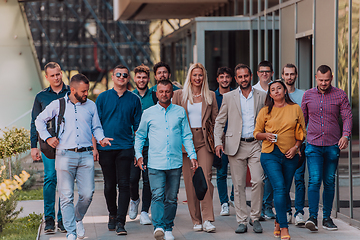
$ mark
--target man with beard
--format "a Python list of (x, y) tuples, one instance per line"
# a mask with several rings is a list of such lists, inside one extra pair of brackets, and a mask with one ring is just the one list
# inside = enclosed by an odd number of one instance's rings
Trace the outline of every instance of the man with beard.
[[(134, 93), (126, 89), (130, 78), (128, 69), (124, 65), (119, 65), (114, 68), (112, 78), (114, 84), (113, 88), (102, 93), (97, 97), (96, 104), (98, 111), (100, 120), (104, 130), (104, 134), (115, 139), (112, 145), (104, 147), (97, 145), (99, 153), (99, 162), (101, 166), (104, 178), (104, 193), (109, 213), (108, 229), (111, 231), (115, 230), (117, 235), (126, 235), (127, 233), (124, 227), (126, 221), (126, 217), (130, 199), (130, 170), (134, 160), (134, 134), (139, 126), (142, 110), (140, 98)], [(117, 198), (117, 187), (119, 192)], [(118, 205), (116, 202), (118, 199)]]
[[(138, 165), (141, 169), (148, 168), (149, 174), (149, 178), (152, 195), (151, 209), (154, 228), (154, 238), (158, 240), (163, 240), (165, 235), (165, 240), (173, 240), (174, 238), (172, 231), (177, 208), (177, 196), (179, 189), (183, 162), (182, 153), (182, 144), (191, 160), (193, 171), (198, 167), (192, 136), (185, 109), (180, 106), (171, 104), (171, 99), (173, 95), (173, 86), (171, 82), (167, 80), (162, 80), (158, 82), (157, 97), (159, 100), (157, 104), (144, 111), (135, 139), (135, 153)], [(142, 152), (144, 144), (147, 138), (149, 139), (149, 153), (148, 166), (144, 165)]]
[[(309, 212), (309, 217), (304, 226), (311, 231), (318, 231), (317, 221), (319, 206), (319, 199), (321, 183), (323, 183), (323, 219), (322, 224), (324, 229), (329, 230), (336, 230), (338, 229), (330, 217), (335, 193), (335, 176), (338, 165), (340, 151), (347, 148), (352, 129), (352, 115), (351, 108), (348, 97), (344, 91), (331, 85), (333, 78), (332, 72), (330, 67), (326, 65), (320, 65), (317, 70), (315, 76), (317, 86), (308, 90), (304, 93), (301, 105), (308, 131), (307, 138), (307, 143), (305, 151), (308, 166), (309, 178), (308, 190)], [(340, 126), (339, 121), (340, 115), (342, 120), (342, 127)]]
[[(222, 154), (221, 159), (221, 166), (217, 170), (216, 180), (220, 203), (221, 203), (221, 209), (220, 216), (226, 216), (230, 215), (229, 206), (229, 201), (234, 207), (233, 200), (234, 202), (233, 186), (231, 192), (230, 201), (228, 195), (227, 179), (228, 165), (228, 158), (226, 154)], [(232, 90), (230, 86), (232, 79), (232, 70), (227, 67), (220, 67), (217, 71), (217, 81), (219, 85), (218, 89), (215, 92), (218, 108), (220, 109), (222, 103), (223, 95), (228, 92)], [(226, 133), (226, 125), (224, 131)]]
[[(48, 105), (43, 112), (39, 114), (35, 121), (36, 127), (39, 133), (40, 138), (47, 142), (51, 147), (56, 148), (55, 166), (57, 171), (58, 189), (60, 196), (60, 202), (64, 225), (67, 232), (67, 239), (75, 240), (77, 237), (81, 239), (85, 237), (85, 230), (82, 221), (92, 200), (95, 186), (94, 181), (94, 162), (92, 142), (93, 135), (101, 146), (111, 145), (110, 141), (114, 139), (104, 137), (103, 130), (97, 112), (95, 103), (91, 100), (87, 100), (89, 85), (89, 80), (83, 74), (76, 74), (71, 78), (70, 85), (70, 94), (65, 96), (65, 110), (58, 137), (52, 137), (47, 130), (46, 122), (54, 117), (58, 118), (59, 114), (60, 104), (60, 100), (55, 100)], [(77, 183), (79, 197), (75, 208), (73, 203), (74, 197), (74, 182), (75, 178)]]
[[(143, 178), (142, 199), (142, 208), (140, 216), (140, 224), (146, 225), (151, 224), (148, 212), (150, 207), (151, 201), (151, 194), (148, 176), (148, 170), (141, 171), (136, 165), (136, 161), (131, 165), (130, 180), (130, 204), (129, 215), (130, 219), (136, 219), (138, 212), (138, 207), (140, 202), (139, 195), (139, 182), (141, 174)], [(148, 85), (150, 78), (150, 71), (148, 67), (143, 64), (134, 69), (135, 76), (134, 77), (134, 81), (136, 85), (136, 89), (132, 92), (139, 96), (141, 101), (142, 107), (142, 111), (154, 105), (155, 104), (152, 98), (152, 92), (148, 89)], [(143, 157), (144, 165), (147, 165), (148, 157), (148, 140), (144, 143), (143, 152)]]
[[(263, 170), (260, 163), (261, 147), (261, 143), (254, 138), (253, 134), (256, 118), (260, 110), (264, 105), (266, 94), (256, 89), (252, 88), (251, 84), (252, 74), (250, 69), (247, 65), (239, 64), (235, 68), (235, 79), (240, 87), (224, 95), (222, 104), (218, 115), (215, 122), (214, 133), (214, 138), (217, 156), (220, 157), (222, 152), (228, 155), (232, 179), (234, 187), (234, 199), (236, 214), (236, 218), (239, 225), (234, 233), (243, 233), (247, 232), (247, 224), (248, 214), (246, 202), (246, 182), (247, 166), (250, 170), (252, 187), (251, 194), (251, 202), (250, 223), (253, 227), (254, 233), (262, 233), (262, 227), (259, 221), (261, 212), (263, 192)], [(223, 133), (226, 123), (228, 124), (225, 134), (225, 143), (222, 139)]]
[[(295, 184), (295, 209), (296, 211), (294, 215), (295, 219), (295, 226), (303, 226), (305, 223), (304, 217), (304, 213), (305, 189), (304, 175), (305, 171), (305, 143), (303, 143), (301, 147), (301, 153), (300, 162), (301, 164), (296, 171), (294, 176)], [(301, 103), (304, 91), (299, 89), (295, 87), (295, 83), (298, 75), (296, 66), (293, 64), (286, 64), (282, 70), (282, 78), (283, 78), (289, 94), (291, 100), (297, 104), (301, 107)], [(292, 222), (291, 217), (292, 219), (291, 200), (289, 196), (287, 204), (287, 219), (288, 223)]]
[[(170, 80), (171, 74), (170, 67), (167, 63), (163, 62), (159, 62), (155, 64), (153, 68), (154, 76), (154, 77), (156, 81), (156, 85), (155, 85), (151, 88), (150, 89), (152, 93), (153, 98), (156, 105), (157, 100), (156, 93), (157, 89), (157, 85), (159, 81), (166, 80)], [(173, 83), (173, 91), (180, 89), (180, 88), (176, 86)]]
[[(62, 72), (58, 63), (50, 62), (44, 66), (45, 76), (50, 85), (49, 87), (39, 92), (35, 98), (32, 111), (31, 132), (31, 155), (34, 162), (40, 161), (42, 159), (44, 166), (44, 182), (43, 191), (45, 223), (44, 231), (46, 234), (55, 233), (55, 206), (56, 186), (57, 182), (55, 166), (55, 159), (51, 159), (47, 157), (37, 148), (38, 134), (35, 125), (35, 119), (45, 108), (49, 104), (54, 100), (64, 97), (69, 90), (69, 86), (65, 85), (62, 79)], [(57, 226), (60, 232), (66, 232), (63, 224), (61, 212), (59, 207), (57, 218), (58, 222)]]

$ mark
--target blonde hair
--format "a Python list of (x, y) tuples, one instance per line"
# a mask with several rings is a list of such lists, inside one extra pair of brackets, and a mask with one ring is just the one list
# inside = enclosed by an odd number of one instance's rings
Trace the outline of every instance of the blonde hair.
[(207, 105), (211, 105), (213, 100), (211, 94), (208, 83), (207, 71), (201, 63), (196, 63), (191, 65), (188, 71), (183, 90), (182, 89), (183, 94), (183, 98), (182, 100), (184, 104), (189, 100), (190, 104), (193, 104), (193, 97), (194, 95), (192, 91), (191, 84), (191, 80), (190, 82), (192, 71), (197, 68), (198, 68), (202, 70), (204, 76), (202, 84), (201, 93)]

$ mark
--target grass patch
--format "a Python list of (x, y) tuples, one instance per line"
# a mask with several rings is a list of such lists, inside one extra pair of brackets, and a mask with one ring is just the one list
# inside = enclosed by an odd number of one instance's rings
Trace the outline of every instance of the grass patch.
[(37, 189), (31, 190), (24, 190), (18, 191), (19, 195), (17, 199), (18, 201), (33, 200), (43, 200), (43, 189), (42, 187)]
[(42, 220), (42, 215), (44, 214), (40, 214), (32, 213), (25, 217), (14, 220), (14, 222), (6, 224), (3, 230), (4, 231), (0, 233), (0, 240), (31, 240), (36, 239), (38, 228)]

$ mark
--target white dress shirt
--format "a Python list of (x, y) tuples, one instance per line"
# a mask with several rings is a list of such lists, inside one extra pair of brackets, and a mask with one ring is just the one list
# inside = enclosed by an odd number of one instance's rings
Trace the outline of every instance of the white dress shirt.
[(241, 88), (239, 88), (240, 94), (241, 113), (242, 115), (242, 132), (241, 137), (244, 138), (249, 138), (253, 137), (253, 132), (255, 127), (254, 110), (254, 103), (253, 88), (246, 99), (242, 93)]

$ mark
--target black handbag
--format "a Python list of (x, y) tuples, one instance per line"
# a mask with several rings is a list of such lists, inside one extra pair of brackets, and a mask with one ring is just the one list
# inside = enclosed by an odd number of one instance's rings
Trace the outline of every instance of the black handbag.
[(205, 177), (203, 171), (201, 167), (198, 167), (195, 171), (195, 172), (192, 179), (195, 190), (196, 195), (197, 197), (200, 201), (204, 199), (206, 193), (208, 188)]
[[(60, 98), (59, 100), (60, 104), (60, 108), (59, 113), (57, 124), (54, 123), (56, 122), (55, 117), (54, 117), (47, 122), (47, 130), (52, 137), (57, 137), (59, 136), (59, 132), (60, 126), (62, 121), (64, 121), (65, 104), (65, 100), (64, 98)], [(44, 141), (39, 137), (40, 150), (47, 158), (51, 159), (55, 159), (55, 155), (56, 149), (52, 147), (45, 141)]]

